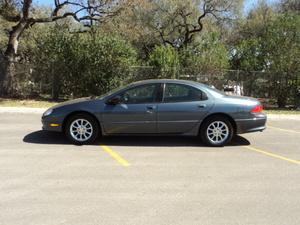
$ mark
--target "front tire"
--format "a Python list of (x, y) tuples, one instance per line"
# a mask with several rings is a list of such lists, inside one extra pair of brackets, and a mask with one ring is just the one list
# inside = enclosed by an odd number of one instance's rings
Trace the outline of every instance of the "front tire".
[(65, 127), (65, 134), (72, 143), (78, 145), (90, 144), (93, 143), (98, 136), (99, 130), (98, 124), (96, 120), (91, 116), (87, 114), (77, 114), (68, 119), (68, 120)]
[(213, 116), (205, 121), (201, 127), (200, 134), (202, 141), (206, 144), (210, 146), (216, 147), (220, 147), (225, 145), (230, 142), (234, 134), (234, 130), (232, 125), (230, 121), (225, 117), (219, 116)]

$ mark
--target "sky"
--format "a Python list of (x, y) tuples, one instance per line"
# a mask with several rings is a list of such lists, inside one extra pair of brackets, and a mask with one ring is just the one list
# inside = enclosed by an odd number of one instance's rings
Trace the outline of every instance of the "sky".
[[(245, 14), (247, 14), (252, 8), (256, 6), (259, 0), (245, 0), (244, 11)], [(47, 6), (53, 6), (53, 4), (54, 0), (34, 0), (33, 2), (36, 4)], [(267, 2), (271, 4), (274, 3), (278, 2), (280, 0), (266, 0)]]
[[(244, 8), (244, 12), (246, 13), (250, 11), (250, 10), (256, 6), (259, 1), (260, 0), (245, 0)], [(279, 0), (266, 0), (268, 4), (271, 4), (279, 2)], [(44, 0), (46, 1), (48, 0)]]

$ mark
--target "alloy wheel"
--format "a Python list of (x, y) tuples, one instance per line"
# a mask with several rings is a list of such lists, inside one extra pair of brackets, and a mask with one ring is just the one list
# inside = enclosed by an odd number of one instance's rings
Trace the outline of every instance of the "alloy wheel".
[(93, 134), (93, 127), (91, 123), (88, 120), (84, 119), (77, 119), (73, 121), (70, 126), (70, 133), (72, 137), (73, 138), (77, 141), (82, 142), (89, 140)]
[(207, 132), (207, 137), (212, 144), (220, 144), (222, 143), (228, 138), (229, 134), (229, 129), (226, 123), (222, 121), (214, 121), (207, 127), (206, 134)]

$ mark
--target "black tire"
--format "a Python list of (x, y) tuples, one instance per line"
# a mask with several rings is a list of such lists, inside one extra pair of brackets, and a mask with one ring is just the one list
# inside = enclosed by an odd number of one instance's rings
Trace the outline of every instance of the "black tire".
[[(206, 145), (216, 147), (221, 147), (225, 145), (231, 141), (233, 136), (234, 136), (234, 130), (232, 125), (230, 121), (225, 117), (216, 115), (216, 116), (209, 117), (209, 118), (205, 120), (201, 126), (200, 131), (200, 135), (201, 139)], [(209, 134), (211, 135), (209, 138), (208, 133), (208, 128), (211, 128), (212, 124), (218, 123), (216, 122), (221, 122), (219, 126), (224, 125), (224, 133), (227, 133), (228, 130), (228, 135), (226, 135), (222, 133), (222, 137), (220, 137), (220, 142), (214, 142), (214, 140), (212, 140), (212, 137), (215, 137), (214, 134)], [(224, 138), (224, 140), (221, 140), (221, 138)], [(214, 132), (210, 130), (209, 132)], [(226, 128), (227, 125), (227, 130)]]
[[(87, 114), (81, 113), (80, 114), (76, 114), (70, 117), (67, 121), (65, 125), (64, 130), (65, 134), (67, 137), (73, 144), (80, 145), (90, 144), (94, 142), (98, 136), (99, 134), (99, 126), (95, 118)], [(71, 133), (71, 132), (70, 128), (73, 122), (81, 119), (82, 119), (89, 122), (91, 124), (92, 128), (93, 129), (89, 130), (91, 132), (91, 136), (86, 140), (76, 140)]]

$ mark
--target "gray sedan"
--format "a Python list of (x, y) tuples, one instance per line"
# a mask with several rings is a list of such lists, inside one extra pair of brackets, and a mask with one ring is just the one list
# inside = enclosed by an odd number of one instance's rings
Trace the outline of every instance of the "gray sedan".
[(262, 111), (262, 105), (258, 100), (249, 97), (229, 96), (215, 89), (203, 84), (191, 81), (175, 80), (147, 80), (134, 83), (99, 97), (94, 97), (84, 98), (68, 101), (57, 105), (47, 110), (42, 116), (43, 130), (64, 132), (71, 142), (78, 144), (85, 144), (92, 143), (100, 135), (104, 136), (109, 135), (181, 135), (198, 136), (205, 144), (213, 146), (222, 146), (230, 142), (234, 135), (249, 132), (261, 131), (265, 129), (266, 119), (266, 115)]

